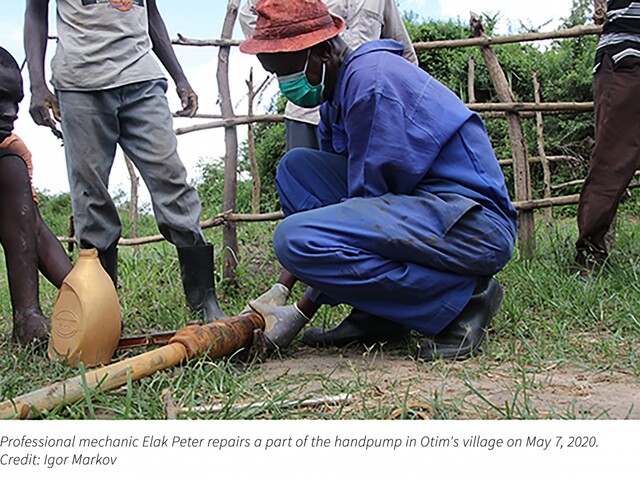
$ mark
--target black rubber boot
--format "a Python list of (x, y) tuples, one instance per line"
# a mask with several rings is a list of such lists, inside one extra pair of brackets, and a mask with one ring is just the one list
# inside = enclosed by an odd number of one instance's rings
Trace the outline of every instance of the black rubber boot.
[(426, 361), (432, 361), (437, 359), (458, 360), (467, 358), (475, 354), (479, 349), (484, 338), (491, 319), (499, 310), (505, 293), (498, 281), (491, 277), (483, 277), (478, 280), (476, 288), (470, 300), (458, 316), (438, 335), (430, 339), (426, 339), (418, 348), (415, 356)]
[[(118, 284), (117, 280), (118, 272), (118, 252), (117, 243), (104, 250), (98, 250), (98, 257), (103, 268), (112, 280), (113, 284), (117, 292)], [(121, 331), (124, 332), (125, 326), (124, 316), (121, 319)]]
[(210, 322), (227, 317), (219, 305), (216, 295), (214, 272), (214, 258), (213, 245), (207, 244), (189, 247), (177, 247), (182, 279), (187, 302), (193, 311), (200, 313), (203, 321)]
[(102, 266), (111, 279), (117, 290), (118, 261), (118, 250), (117, 245), (113, 245), (106, 250), (98, 251), (98, 255)]
[(355, 343), (369, 345), (382, 342), (389, 343), (395, 343), (406, 339), (410, 331), (401, 325), (380, 317), (375, 316), (353, 308), (350, 314), (336, 327), (329, 329), (324, 329), (313, 327), (306, 330), (303, 335), (302, 342), (310, 346), (330, 346), (341, 347)]

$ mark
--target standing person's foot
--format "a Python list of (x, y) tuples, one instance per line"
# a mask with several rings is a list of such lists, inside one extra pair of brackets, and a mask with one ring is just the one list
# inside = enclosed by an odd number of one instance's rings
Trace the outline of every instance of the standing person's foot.
[(582, 279), (587, 280), (591, 277), (598, 274), (604, 266), (606, 256), (606, 252), (599, 253), (587, 250), (578, 250), (577, 254), (576, 254), (572, 271)]
[(457, 317), (440, 333), (435, 337), (424, 340), (417, 350), (416, 357), (422, 360), (431, 361), (438, 359), (459, 360), (467, 358), (473, 355), (479, 350), (492, 317), (499, 311), (504, 295), (503, 289), (497, 280), (491, 277), (483, 277), (478, 279), (478, 283), (470, 300)]
[(39, 309), (35, 309), (28, 312), (22, 312), (14, 315), (13, 323), (12, 342), (25, 347), (33, 342), (43, 342), (48, 339), (51, 323), (49, 318), (45, 317)]

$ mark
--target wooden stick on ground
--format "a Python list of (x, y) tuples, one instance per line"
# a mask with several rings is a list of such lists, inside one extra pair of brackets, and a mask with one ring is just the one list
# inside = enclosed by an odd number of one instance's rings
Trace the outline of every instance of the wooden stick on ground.
[(133, 381), (143, 378), (197, 356), (207, 355), (211, 358), (222, 358), (250, 345), (255, 329), (264, 330), (264, 320), (258, 315), (251, 312), (211, 323), (203, 326), (193, 325), (184, 328), (177, 333), (168, 345), (146, 353), (100, 368), (92, 370), (77, 376), (0, 403), (0, 419), (24, 419), (37, 416), (42, 412), (50, 411), (62, 404), (75, 402), (83, 398), (87, 391), (98, 390), (104, 392), (112, 390), (125, 384), (129, 378)]
[[(279, 408), (299, 408), (336, 405), (352, 403), (353, 399), (350, 394), (340, 394), (340, 395), (320, 397), (302, 400), (293, 400), (276, 403)], [(225, 404), (206, 405), (194, 408), (179, 408), (177, 412), (186, 414), (189, 413), (215, 413), (230, 408), (236, 410), (255, 408), (259, 409), (274, 404), (273, 402), (252, 402), (229, 406)]]

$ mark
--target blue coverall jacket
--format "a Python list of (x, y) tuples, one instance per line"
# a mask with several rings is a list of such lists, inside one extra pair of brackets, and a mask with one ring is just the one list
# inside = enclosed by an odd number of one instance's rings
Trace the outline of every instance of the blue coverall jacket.
[(401, 57), (402, 44), (389, 39), (368, 42), (347, 56), (340, 68), (333, 98), (321, 107), (321, 151), (294, 148), (281, 159), (276, 180), (285, 217), (274, 235), (274, 249), (282, 265), (312, 288), (306, 294), (313, 301), (332, 304), (343, 303), (396, 322), (427, 335), (435, 335), (456, 317), (471, 297), (478, 277), (493, 275), (506, 265), (513, 252), (517, 215), (509, 199), (504, 179), (480, 116), (470, 111), (452, 92), (421, 69)]

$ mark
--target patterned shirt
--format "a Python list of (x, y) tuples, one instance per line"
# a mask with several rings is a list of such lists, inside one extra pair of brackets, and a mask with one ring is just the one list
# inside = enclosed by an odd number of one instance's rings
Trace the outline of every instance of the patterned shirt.
[(78, 91), (88, 91), (103, 90), (165, 77), (152, 52), (152, 44), (149, 32), (147, 7), (145, 0), (57, 0), (57, 30), (59, 39), (52, 63), (52, 83), (57, 90)]
[(631, 56), (640, 57), (640, 2), (636, 2), (628, 0), (607, 0), (607, 15), (606, 19), (596, 52), (594, 72), (597, 71), (605, 54), (609, 55), (615, 64), (624, 58)]

